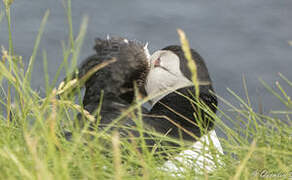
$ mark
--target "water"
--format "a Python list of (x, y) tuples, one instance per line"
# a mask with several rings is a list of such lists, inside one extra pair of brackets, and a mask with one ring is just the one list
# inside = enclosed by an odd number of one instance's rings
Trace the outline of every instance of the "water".
[[(291, 21), (292, 15), (292, 0), (277, 0), (243, 0), (231, 1), (223, 0), (217, 1), (211, 0), (197, 1), (191, 0), (179, 1), (175, 0), (161, 1), (156, 0), (140, 1), (116, 1), (86, 0), (82, 1), (72, 0), (72, 16), (74, 28), (74, 34), (77, 35), (82, 18), (86, 14), (89, 18), (88, 30), (80, 56), (79, 62), (94, 52), (92, 48), (95, 37), (104, 37), (108, 34), (125, 36), (131, 39), (137, 39), (148, 43), (151, 52), (172, 44), (179, 44), (176, 28), (182, 28), (186, 33), (191, 45), (204, 57), (213, 81), (216, 92), (225, 99), (236, 104), (236, 100), (226, 91), (227, 87), (233, 90), (241, 96), (244, 96), (242, 81), (242, 74), (246, 78), (252, 103), (256, 110), (261, 98), (265, 113), (272, 109), (278, 110), (282, 108), (281, 104), (263, 88), (257, 78), (261, 78), (274, 87), (275, 82), (279, 80), (290, 95), (292, 90), (287, 87), (277, 74), (279, 72), (283, 73), (288, 79), (292, 80), (292, 48), (288, 44), (288, 40), (292, 40), (292, 25)], [(16, 0), (12, 6), (12, 17), (13, 41), (16, 54), (22, 55), (26, 63), (31, 55), (36, 35), (42, 18), (46, 9), (50, 9), (51, 13), (41, 43), (32, 78), (34, 89), (44, 90), (44, 81), (41, 51), (47, 50), (49, 64), (48, 68), (50, 76), (54, 76), (62, 60), (61, 42), (67, 39), (68, 29), (66, 21), (66, 15), (61, 0)], [(0, 44), (8, 48), (8, 32), (5, 20), (0, 25)], [(226, 110), (227, 106), (221, 102), (219, 107)]]

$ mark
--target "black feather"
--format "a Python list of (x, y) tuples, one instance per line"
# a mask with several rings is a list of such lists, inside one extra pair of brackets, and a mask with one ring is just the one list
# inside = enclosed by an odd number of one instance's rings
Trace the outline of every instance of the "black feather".
[[(125, 42), (123, 38), (112, 38), (108, 40), (96, 39), (96, 44), (94, 48), (96, 50), (96, 54), (90, 57), (83, 62), (79, 68), (78, 78), (83, 76), (92, 68), (100, 63), (114, 58), (118, 59), (115, 63), (111, 64), (92, 75), (85, 84), (86, 89), (83, 101), (84, 108), (91, 113), (95, 113), (101, 98), (100, 94), (103, 89), (104, 97), (100, 113), (102, 117), (98, 128), (102, 128), (106, 127), (115, 119), (120, 116), (122, 112), (130, 106), (134, 98), (133, 81), (137, 82), (141, 92), (145, 93), (144, 86), (145, 81), (148, 71), (148, 61), (142, 45), (136, 42), (132, 41)], [(144, 137), (146, 137), (145, 142), (150, 149), (154, 147), (156, 141), (151, 139), (153, 130), (164, 135), (168, 133), (168, 137), (177, 138), (192, 142), (197, 140), (193, 136), (200, 137), (203, 133), (200, 128), (195, 125), (199, 120), (203, 120), (201, 123), (206, 131), (212, 129), (214, 124), (211, 117), (197, 106), (186, 98), (178, 94), (181, 93), (196, 102), (197, 101), (194, 97), (196, 89), (193, 86), (180, 89), (167, 95), (154, 105), (149, 113), (143, 106), (142, 109), (145, 114), (142, 119), (145, 129)], [(120, 122), (119, 127), (114, 127), (110, 128), (111, 131), (115, 129), (119, 131), (121, 136), (128, 137), (129, 133), (136, 137), (141, 136), (136, 126), (136, 122), (131, 117), (127, 116)], [(200, 86), (200, 100), (204, 102), (213, 112), (216, 112), (217, 98), (209, 92), (214, 90), (211, 84)], [(206, 65), (200, 55), (192, 49), (192, 54), (198, 67), (198, 72), (199, 80), (211, 82)], [(188, 68), (186, 60), (180, 46), (168, 46), (163, 50), (170, 50), (177, 54), (181, 60), (180, 67), (185, 76), (191, 79), (191, 73)], [(161, 142), (167, 146), (178, 147), (178, 144), (168, 141)], [(192, 121), (193, 123), (187, 121), (183, 118), (172, 111), (176, 111)], [(161, 116), (165, 116), (172, 120), (174, 123), (166, 119), (152, 116)], [(195, 136), (181, 130), (176, 124), (182, 127)], [(194, 113), (198, 115), (201, 114), (202, 118), (195, 118)], [(131, 127), (131, 130), (122, 127)], [(200, 111), (203, 113), (198, 113)]]

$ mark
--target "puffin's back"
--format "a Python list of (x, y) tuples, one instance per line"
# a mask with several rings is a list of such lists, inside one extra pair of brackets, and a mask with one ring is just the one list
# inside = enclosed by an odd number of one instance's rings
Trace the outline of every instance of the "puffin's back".
[(96, 54), (89, 57), (80, 65), (78, 76), (79, 78), (83, 76), (91, 69), (101, 63), (111, 60), (115, 58), (117, 61), (101, 69), (94, 74), (86, 81), (85, 85), (86, 89), (83, 101), (83, 105), (86, 106), (86, 105), (99, 102), (101, 90), (104, 90), (104, 95), (109, 98), (120, 97), (130, 103), (134, 99), (133, 82), (136, 81), (139, 87), (141, 87), (148, 72), (148, 61), (147, 56), (145, 52), (144, 46), (140, 43), (135, 41), (130, 41), (120, 37), (115, 37), (107, 39), (102, 39), (98, 38), (94, 47)]

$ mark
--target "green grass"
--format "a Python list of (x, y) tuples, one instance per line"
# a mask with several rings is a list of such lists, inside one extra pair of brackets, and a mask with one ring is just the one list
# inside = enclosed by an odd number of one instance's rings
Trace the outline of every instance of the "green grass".
[[(186, 170), (177, 177), (166, 171), (161, 170), (162, 162), (162, 157), (156, 157), (144, 147), (143, 138), (134, 139), (131, 143), (121, 138), (116, 134), (110, 134), (104, 131), (89, 132), (85, 130), (80, 131), (73, 128), (71, 119), (83, 109), (74, 103), (74, 99), (56, 99), (57, 80), (61, 71), (72, 72), (76, 66), (86, 29), (88, 20), (84, 18), (77, 36), (73, 35), (70, 5), (72, 1), (68, 0), (65, 7), (68, 15), (68, 25), (69, 31), (68, 40), (62, 44), (64, 59), (53, 80), (48, 76), (46, 68), (47, 60), (45, 51), (43, 51), (43, 59), (45, 70), (44, 79), (46, 83), (46, 96), (41, 98), (37, 91), (31, 88), (30, 78), (38, 49), (46, 22), (49, 17), (49, 10), (44, 15), (29, 63), (28, 70), (23, 70), (22, 57), (14, 54), (12, 42), (13, 36), (9, 28), (9, 43), (8, 51), (3, 49), (0, 64), (1, 94), (6, 94), (0, 101), (1, 105), (6, 108), (1, 108), (0, 123), (0, 179), (195, 179), (237, 179), (287, 179), (292, 176), (292, 130), (291, 125), (292, 103), (290, 98), (281, 85), (285, 83), (292, 89), (292, 82), (281, 74), (282, 82), (276, 84), (277, 89), (273, 89), (265, 82), (260, 80), (263, 86), (286, 107), (282, 110), (272, 110), (268, 113), (255, 112), (250, 102), (246, 83), (243, 79), (246, 97), (242, 98), (228, 88), (229, 94), (237, 99), (239, 106), (233, 105), (221, 98), (221, 102), (226, 103), (234, 113), (233, 117), (228, 116), (225, 109), (218, 109), (220, 115), (211, 114), (216, 120), (216, 126), (225, 133), (227, 138), (220, 139), (226, 155), (218, 155), (221, 162), (213, 173), (204, 172), (199, 174), (185, 164), (178, 165)], [(10, 22), (10, 4), (6, 3), (5, 10), (0, 12), (0, 31), (3, 24), (1, 13), (5, 13), (10, 28), (12, 22)], [(61, 134), (63, 128), (73, 131), (74, 135), (72, 141), (66, 141)], [(232, 128), (228, 127), (222, 121), (223, 117), (231, 122)], [(142, 146), (143, 152), (137, 150), (137, 146)], [(129, 111), (139, 107), (131, 107)], [(138, 116), (137, 121), (142, 118)]]

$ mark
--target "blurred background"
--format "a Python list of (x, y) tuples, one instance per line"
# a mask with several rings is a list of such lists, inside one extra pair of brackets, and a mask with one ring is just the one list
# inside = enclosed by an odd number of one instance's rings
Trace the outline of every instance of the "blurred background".
[[(176, 31), (178, 27), (185, 31), (192, 48), (196, 49), (205, 60), (215, 87), (215, 92), (234, 105), (238, 102), (225, 88), (229, 88), (237, 93), (240, 97), (245, 97), (243, 86), (242, 77), (245, 76), (250, 98), (255, 109), (262, 103), (264, 112), (268, 113), (271, 109), (278, 110), (284, 107), (280, 102), (265, 89), (258, 79), (261, 78), (275, 88), (275, 82), (279, 81), (287, 91), (288, 95), (292, 92), (281, 79), (278, 75), (279, 72), (285, 75), (288, 79), (292, 81), (292, 48), (288, 42), (292, 37), (292, 0), (277, 0), (240, 0), (232, 1), (222, 0), (218, 1), (210, 0), (199, 1), (189, 0), (179, 1), (175, 0), (161, 1), (163, 0), (133, 1), (128, 0), (118, 1), (85, 0), (81, 1), (72, 0), (72, 15), (74, 35), (77, 36), (82, 18), (87, 15), (89, 19), (88, 28), (78, 63), (93, 53), (94, 38), (108, 35), (118, 35), (144, 42), (149, 42), (150, 53), (172, 44), (179, 44), (179, 39)], [(50, 76), (54, 76), (63, 59), (61, 41), (68, 41), (68, 26), (64, 2), (60, 0), (15, 0), (11, 7), (12, 23), (12, 33), (15, 53), (23, 56), (24, 63), (27, 64), (32, 52), (37, 33), (43, 16), (46, 10), (50, 9), (50, 15), (43, 36), (37, 56), (32, 77), (32, 87), (44, 94), (44, 76), (42, 54), (42, 50), (46, 49), (48, 58), (48, 68)], [(0, 25), (0, 45), (4, 45), (8, 50), (8, 32), (7, 23), (4, 17)], [(228, 107), (221, 101), (219, 106), (223, 111), (227, 111)], [(63, 79), (63, 72), (58, 82)]]

